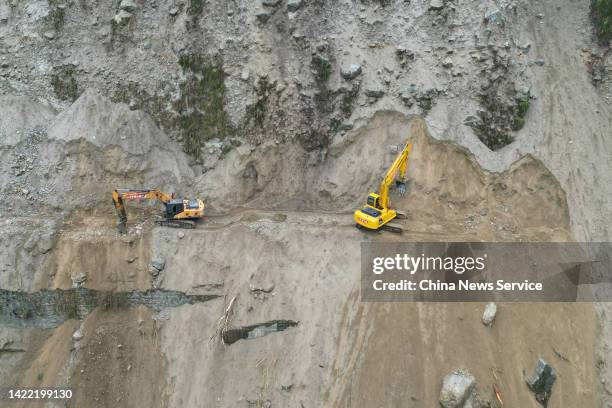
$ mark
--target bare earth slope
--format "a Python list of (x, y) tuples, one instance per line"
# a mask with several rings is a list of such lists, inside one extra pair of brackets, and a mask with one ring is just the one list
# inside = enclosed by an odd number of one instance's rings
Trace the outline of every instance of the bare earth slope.
[[(497, 375), (506, 407), (538, 407), (523, 382), (538, 356), (544, 356), (559, 372), (549, 407), (606, 407), (612, 399), (612, 304), (500, 305), (498, 320), (491, 330), (479, 323), (483, 304), (366, 304), (359, 302), (359, 241), (368, 240), (609, 241), (612, 236), (612, 145), (608, 142), (612, 119), (609, 90), (596, 83), (601, 55), (612, 73), (608, 47), (596, 44), (587, 1), (562, 0), (410, 1), (320, 0), (304, 2), (235, 0), (155, 2), (71, 2), (59, 0), (0, 0), (0, 236), (0, 289), (26, 292), (79, 286), (113, 292), (160, 288), (221, 297), (158, 312), (108, 303), (80, 321), (71, 318), (56, 328), (0, 326), (0, 379), (30, 386), (71, 386), (80, 392), (70, 406), (263, 407), (352, 407), (393, 406), (436, 407), (442, 375), (462, 366), (476, 374), (481, 395), (490, 399), (492, 378)], [(359, 233), (352, 225), (352, 212), (376, 185), (406, 136), (416, 144), (410, 164), (411, 190), (405, 198), (393, 197), (393, 204), (409, 213), (404, 237)], [(159, 206), (130, 206), (130, 235), (118, 238), (108, 194), (114, 187), (159, 187), (206, 199), (207, 217), (197, 230), (182, 233), (151, 227)], [(259, 335), (287, 320), (299, 324), (284, 331), (225, 345), (212, 338), (218, 321), (235, 295), (231, 325), (237, 328), (256, 326)], [(515, 141), (491, 151), (485, 140), (501, 130)], [(198, 159), (180, 150), (190, 141), (202, 150)], [(152, 259), (165, 259), (165, 268), (158, 274), (149, 270)], [(530, 102), (523, 116), (516, 116), (517, 101)], [(27, 318), (27, 310), (17, 307), (9, 313)], [(346, 73), (357, 63), (360, 72)]]
[[(32, 377), (32, 386), (59, 379), (79, 389), (79, 401), (89, 406), (108, 406), (109, 381), (92, 381), (97, 375), (120, 379), (122, 383), (141, 380), (151, 369), (147, 364), (168, 360), (156, 369), (156, 380), (122, 394), (122, 406), (130, 406), (148, 395), (168, 401), (168, 406), (236, 406), (251, 401), (283, 406), (298, 404), (321, 406), (435, 406), (443, 373), (463, 366), (476, 374), (484, 397), (491, 398), (491, 368), (497, 373), (506, 403), (521, 406), (537, 406), (522, 380), (540, 354), (553, 362), (561, 375), (550, 406), (597, 405), (592, 389), (596, 381), (595, 351), (596, 317), (591, 305), (502, 305), (496, 326), (488, 330), (480, 324), (481, 304), (446, 305), (430, 304), (369, 305), (358, 302), (360, 240), (515, 240), (519, 239), (562, 240), (569, 239), (567, 210), (564, 195), (557, 182), (537, 160), (525, 158), (503, 174), (483, 172), (465, 149), (429, 138), (421, 119), (409, 120), (397, 114), (379, 114), (368, 127), (355, 131), (353, 142), (336, 152), (348, 175), (362, 167), (359, 158), (364, 147), (375, 134), (388, 148), (410, 137), (416, 144), (410, 167), (411, 193), (404, 199), (394, 198), (395, 205), (410, 212), (404, 237), (384, 234), (365, 235), (353, 227), (349, 205), (334, 212), (319, 210), (314, 211), (239, 209), (224, 215), (209, 217), (199, 228), (180, 237), (178, 231), (139, 226), (137, 209), (131, 225), (132, 239), (111, 242), (102, 237), (115, 235), (112, 211), (96, 216), (82, 215), (82, 223), (67, 224), (53, 253), (62, 260), (55, 272), (56, 285), (64, 286), (74, 272), (87, 270), (88, 278), (83, 285), (92, 288), (125, 288), (131, 269), (138, 277), (140, 261), (130, 263), (130, 249), (122, 255), (121, 245), (136, 248), (151, 239), (151, 255), (166, 258), (166, 268), (150, 284), (192, 293), (213, 293), (228, 296), (210, 302), (168, 310), (152, 317), (136, 317), (122, 309), (91, 314), (83, 324), (84, 340), (78, 341), (76, 350), (63, 355), (43, 352), (52, 342), (70, 343), (73, 329), (57, 329), (49, 340), (33, 338), (19, 366), (36, 372), (52, 363), (51, 371)], [(232, 327), (257, 325), (281, 319), (300, 322), (296, 328), (250, 340), (241, 340), (229, 346), (210, 339), (228, 302), (236, 295)], [(77, 262), (79, 256), (90, 256), (91, 250), (69, 243), (90, 240), (83, 229), (89, 229), (98, 246), (116, 245), (114, 265)], [(359, 187), (364, 193), (375, 186), (379, 168), (364, 170), (366, 181)], [(372, 162), (388, 162), (394, 157), (390, 148), (370, 152)], [(129, 335), (129, 327), (152, 325), (158, 329), (139, 335)], [(455, 187), (439, 191), (440, 179), (453, 178)], [(115, 358), (99, 358), (118, 349), (132, 350)], [(554, 357), (553, 348), (571, 357), (571, 364)], [(340, 191), (354, 188), (350, 180), (337, 186)], [(18, 367), (14, 378), (26, 378)], [(70, 244), (74, 252), (63, 251), (64, 244)], [(430, 157), (445, 164), (434, 167)], [(109, 268), (126, 273), (107, 274)], [(104, 333), (126, 327), (115, 335)], [(152, 349), (142, 347), (151, 341)]]

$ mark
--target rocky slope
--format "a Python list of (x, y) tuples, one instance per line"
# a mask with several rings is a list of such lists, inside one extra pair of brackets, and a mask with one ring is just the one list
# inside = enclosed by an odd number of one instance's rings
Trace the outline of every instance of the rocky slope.
[[(0, 4), (0, 229), (6, 243), (0, 250), (0, 289), (26, 291), (79, 286), (108, 291), (143, 290), (153, 287), (228, 296), (226, 303), (198, 304), (155, 314), (143, 309), (94, 313), (85, 319), (85, 349), (95, 353), (97, 335), (119, 324), (136, 333), (144, 323), (142, 338), (118, 332), (109, 337), (135, 351), (144, 342), (153, 363), (120, 356), (125, 365), (103, 365), (93, 377), (86, 374), (99, 360), (90, 361), (67, 346), (79, 322), (71, 321), (54, 330), (0, 328), (0, 371), (16, 379), (27, 371), (31, 384), (77, 384), (98, 400), (77, 400), (90, 406), (113, 406), (102, 392), (145, 369), (163, 373), (123, 389), (120, 406), (135, 406), (148, 384), (166, 391), (148, 403), (159, 406), (229, 406), (271, 403), (282, 406), (370, 406), (381, 399), (368, 372), (377, 372), (381, 356), (371, 349), (386, 348), (416, 358), (430, 338), (457, 337), (460, 344), (441, 341), (435, 354), (404, 366), (385, 405), (412, 398), (413, 406), (433, 406), (442, 376), (457, 365), (468, 365), (484, 385), (491, 365), (505, 367), (508, 399), (518, 406), (530, 406), (517, 369), (528, 369), (538, 352), (550, 354), (551, 345), (576, 355), (573, 369), (558, 367), (566, 380), (552, 401), (557, 406), (610, 404), (612, 369), (609, 350), (612, 311), (606, 304), (508, 308), (510, 319), (488, 334), (461, 321), (475, 317), (471, 304), (451, 310), (443, 306), (367, 307), (355, 301), (357, 263), (349, 252), (363, 237), (350, 228), (350, 213), (376, 185), (396, 146), (408, 136), (415, 138), (412, 194), (400, 203), (411, 212), (409, 239), (569, 240), (609, 241), (612, 147), (606, 140), (611, 124), (608, 47), (594, 40), (587, 1), (411, 1), (389, 0), (141, 1), (9, 0)], [(154, 209), (144, 205), (130, 214), (130, 238), (117, 239), (109, 194), (112, 188), (152, 186), (205, 198), (209, 214), (204, 229), (183, 235), (150, 227)], [(228, 301), (238, 294), (234, 324), (244, 327), (279, 320), (300, 322), (286, 332), (226, 347), (206, 343)], [(489, 335), (482, 346), (486, 356), (480, 364), (451, 355), (457, 347), (465, 351)], [(516, 329), (532, 315), (562, 322), (532, 337), (529, 325)], [(375, 332), (393, 329), (410, 337), (412, 346), (385, 343)], [(151, 274), (149, 262), (160, 255), (167, 260), (165, 271)], [(405, 314), (416, 320), (396, 327), (388, 319)], [(23, 352), (3, 353), (4, 344), (19, 344)], [(115, 356), (113, 340), (96, 351)], [(416, 325), (429, 337), (418, 338), (410, 329)], [(432, 366), (422, 377), (409, 370)], [(525, 343), (531, 344), (529, 353), (512, 348)], [(444, 321), (445, 330), (429, 323), (429, 319)], [(108, 384), (91, 379), (110, 375)], [(193, 390), (211, 387), (207, 396)], [(362, 326), (376, 321), (377, 330)]]

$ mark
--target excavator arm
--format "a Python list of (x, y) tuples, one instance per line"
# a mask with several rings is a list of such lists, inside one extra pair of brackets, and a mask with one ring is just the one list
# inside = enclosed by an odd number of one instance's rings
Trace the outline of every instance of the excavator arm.
[(125, 207), (125, 201), (133, 201), (157, 199), (161, 201), (165, 204), (172, 200), (172, 196), (155, 189), (146, 189), (142, 190), (134, 189), (115, 189), (112, 194), (113, 203), (117, 212), (118, 220), (118, 229), (121, 234), (127, 233), (127, 213)]
[(380, 197), (380, 203), (383, 208), (389, 208), (389, 187), (396, 177), (399, 171), (399, 176), (397, 183), (400, 193), (405, 193), (405, 177), (408, 161), (408, 157), (412, 147), (412, 143), (407, 143), (402, 152), (399, 154), (394, 162), (387, 172), (380, 185), (379, 191)]

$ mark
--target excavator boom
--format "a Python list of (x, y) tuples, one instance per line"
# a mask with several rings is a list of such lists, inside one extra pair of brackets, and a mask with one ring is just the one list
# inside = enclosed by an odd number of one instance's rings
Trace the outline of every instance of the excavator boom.
[(401, 194), (405, 193), (405, 183), (404, 183), (408, 159), (409, 154), (412, 148), (412, 143), (407, 143), (403, 150), (398, 155), (395, 161), (389, 169), (380, 185), (379, 190), (381, 204), (383, 208), (389, 208), (389, 188), (391, 184), (395, 179), (399, 171), (399, 177), (397, 181)]

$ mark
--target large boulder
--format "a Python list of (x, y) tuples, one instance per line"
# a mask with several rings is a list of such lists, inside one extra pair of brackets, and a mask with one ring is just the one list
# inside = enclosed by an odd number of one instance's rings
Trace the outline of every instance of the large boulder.
[(497, 311), (497, 305), (493, 302), (489, 302), (485, 307), (482, 318), (482, 321), (485, 326), (492, 326), (493, 323), (495, 319)]
[(445, 376), (440, 393), (439, 400), (440, 403), (443, 408), (461, 408), (470, 396), (476, 384), (476, 381), (474, 376), (466, 370), (457, 370)]
[(556, 372), (543, 358), (539, 358), (536, 364), (534, 371), (531, 376), (527, 379), (527, 383), (530, 389), (534, 392), (537, 401), (546, 406), (547, 402), (551, 395), (553, 385), (556, 380)]

